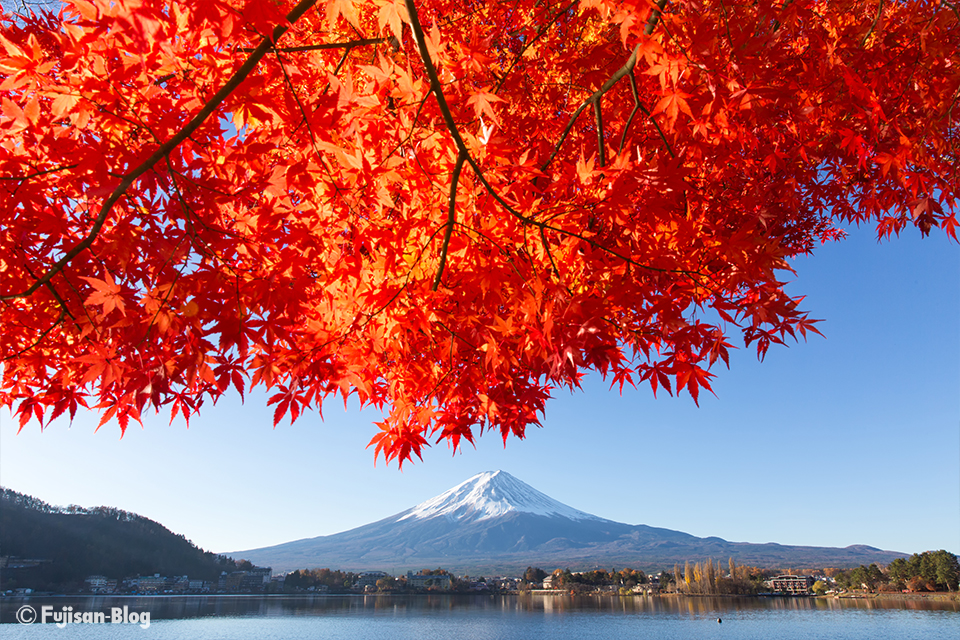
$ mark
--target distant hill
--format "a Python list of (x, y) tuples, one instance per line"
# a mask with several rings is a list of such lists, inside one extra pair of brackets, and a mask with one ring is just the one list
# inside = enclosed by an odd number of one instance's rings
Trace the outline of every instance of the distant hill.
[(521, 572), (527, 565), (574, 570), (616, 566), (652, 571), (672, 568), (673, 564), (706, 559), (725, 560), (732, 556), (737, 563), (768, 568), (809, 567), (848, 567), (874, 563), (887, 563), (906, 554), (860, 545), (838, 548), (731, 542), (716, 537), (700, 538), (679, 531), (610, 521), (566, 506), (503, 471), (481, 473), (442, 494), (394, 516), (338, 534), (305, 539), (269, 547), (236, 552), (232, 555), (280, 570), (320, 567), (360, 570), (382, 569), (390, 572), (441, 566), (456, 572), (481, 573)]
[(84, 508), (75, 506), (55, 507), (35, 498), (0, 487), (0, 555), (10, 558), (41, 560), (36, 566), (25, 568), (0, 568), (0, 589), (27, 587), (41, 590), (79, 588), (87, 576), (97, 574), (117, 579), (140, 574), (189, 575), (191, 579), (214, 580), (223, 570), (232, 571), (235, 567), (233, 561), (199, 549), (183, 536), (173, 533), (158, 523), (139, 515), (108, 507)]

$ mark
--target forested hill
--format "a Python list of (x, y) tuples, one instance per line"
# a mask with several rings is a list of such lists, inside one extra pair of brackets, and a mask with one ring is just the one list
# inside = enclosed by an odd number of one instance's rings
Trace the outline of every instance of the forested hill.
[(234, 561), (199, 549), (184, 537), (145, 517), (110, 507), (81, 508), (77, 506), (55, 507), (35, 498), (0, 487), (0, 554), (11, 559), (42, 560), (33, 567), (16, 568), (17, 560), (9, 561), (10, 566), (0, 569), (0, 589), (27, 587), (44, 590), (79, 587), (87, 576), (97, 574), (116, 579), (138, 575), (187, 575), (193, 579), (214, 580), (223, 570), (234, 571)]

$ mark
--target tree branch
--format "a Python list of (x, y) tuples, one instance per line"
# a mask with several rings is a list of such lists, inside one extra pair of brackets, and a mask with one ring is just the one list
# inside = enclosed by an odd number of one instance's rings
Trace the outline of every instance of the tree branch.
[[(775, 19), (773, 22), (773, 27), (772, 32), (775, 33), (781, 28), (781, 24), (779, 20)], [(781, 12), (785, 11), (795, 0), (785, 0), (781, 8)]]
[(17, 352), (3, 358), (0, 362), (2, 362), (15, 359), (39, 345), (53, 329), (57, 327), (64, 321), (66, 313), (65, 307), (61, 306), (58, 318), (52, 325), (42, 332), (38, 338), (31, 344)]
[(651, 35), (659, 20), (663, 9), (667, 3), (667, 0), (658, 0), (656, 4), (657, 8), (652, 11), (644, 30), (644, 34), (648, 36)]
[[(621, 79), (635, 67), (639, 50), (639, 45), (637, 45), (624, 65), (613, 74), (602, 86), (602, 87), (584, 101), (571, 117), (563, 131), (551, 154), (540, 168), (541, 172), (545, 171), (555, 158), (580, 114), (591, 104), (596, 105), (602, 96), (608, 91)], [(602, 136), (602, 132), (598, 135)]]
[(418, 45), (419, 52), (424, 63), (425, 70), (430, 80), (431, 90), (434, 94), (446, 126), (453, 138), (459, 153), (463, 154), (473, 170), (478, 180), (496, 201), (510, 213), (521, 220), (529, 220), (515, 210), (496, 192), (485, 178), (480, 167), (470, 154), (465, 142), (457, 127), (448, 104), (445, 98), (436, 68), (432, 61), (426, 44), (425, 35), (416, 10), (413, 0), (404, 0), (411, 22), (411, 27)]
[(456, 163), (451, 179), (448, 209), (448, 219), (446, 225), (446, 229), (442, 244), (439, 266), (433, 283), (432, 290), (436, 292), (439, 287), (448, 253), (448, 247), (452, 234), (456, 219), (456, 196), (459, 179), (467, 155), (460, 151), (457, 158)]
[(596, 132), (597, 134), (598, 154), (599, 166), (604, 167), (606, 163), (605, 145), (603, 131), (603, 123), (601, 105), (599, 100), (593, 102)]
[(957, 4), (950, 2), (946, 0), (941, 0), (941, 4), (948, 7), (952, 10), (960, 21), (960, 10), (957, 5)]
[[(566, 236), (579, 239), (594, 248), (602, 251), (638, 268), (663, 273), (677, 273), (692, 277), (700, 273), (684, 270), (656, 268), (639, 263), (617, 251), (579, 233), (559, 228), (523, 215), (510, 206), (493, 188), (485, 178), (481, 169), (471, 155), (458, 129), (442, 90), (442, 85), (427, 48), (425, 37), (413, 0), (405, 0), (411, 25), (425, 69), (431, 84), (431, 90), (434, 94), (446, 126), (454, 141), (459, 153), (464, 155), (467, 163), (471, 166), (477, 179), (488, 193), (509, 213), (523, 223), (535, 225), (544, 230), (550, 230)], [(639, 47), (637, 47), (626, 64), (606, 82), (601, 90), (605, 93), (635, 65)], [(656, 22), (652, 20), (647, 27)], [(586, 102), (580, 110), (586, 107)]]
[[(264, 38), (243, 64), (190, 121), (184, 128), (157, 149), (153, 154), (125, 176), (121, 182), (104, 202), (90, 230), (84, 239), (75, 245), (42, 276), (23, 292), (0, 295), (0, 299), (12, 299), (30, 296), (40, 287), (47, 283), (78, 255), (92, 245), (106, 221), (108, 214), (116, 203), (134, 183), (141, 176), (148, 171), (159, 161), (175, 149), (199, 128), (237, 87), (243, 82), (273, 45), (290, 27), (285, 25), (275, 27), (271, 38)], [(316, 0), (301, 0), (287, 16), (288, 25), (292, 25), (310, 8), (315, 4)]]
[(280, 55), (280, 50), (274, 49), (275, 56), (285, 81), (293, 96), (305, 124), (310, 137), (313, 150), (317, 157), (318, 161), (322, 163), (322, 159), (316, 142), (316, 138), (309, 120), (308, 116), (283, 62), (283, 60)]
[(64, 165), (46, 170), (39, 171), (23, 176), (0, 176), (0, 180), (19, 181), (25, 181), (37, 177), (60, 171), (74, 168), (80, 165), (76, 164)]
[(632, 70), (628, 76), (632, 95), (635, 101), (635, 106), (629, 117), (622, 134), (619, 152), (622, 152), (624, 147), (627, 133), (635, 115), (638, 110), (643, 112), (650, 120), (656, 129), (668, 152), (672, 158), (676, 158), (675, 154), (670, 144), (661, 128), (652, 114), (644, 107), (640, 101), (635, 77)]
[(866, 42), (873, 33), (877, 25), (882, 13), (884, 6), (884, 0), (879, 0), (877, 12), (872, 24), (869, 30), (863, 38), (860, 43), (860, 47), (862, 48)]
[[(599, 102), (603, 95), (608, 91), (621, 79), (629, 73), (633, 80), (632, 72), (636, 64), (639, 51), (639, 45), (637, 45), (624, 65), (609, 78), (600, 89), (586, 99), (570, 118), (552, 152), (544, 164), (540, 168), (540, 172), (545, 171), (555, 158), (577, 119), (588, 105), (593, 104), (594, 106), (598, 129), (602, 123), (602, 119), (600, 115)], [(658, 0), (657, 8), (653, 10), (644, 29), (644, 34), (648, 36), (652, 34), (660, 18), (662, 10), (668, 0)], [(605, 155), (602, 140), (602, 130), (598, 130), (598, 137), (599, 144), (598, 153), (601, 159), (601, 167)]]
[(575, 0), (555, 14), (547, 23), (543, 25), (533, 37), (526, 41), (520, 51), (516, 54), (509, 67), (505, 70), (495, 86), (493, 93), (499, 93), (500, 89), (515, 66), (529, 48), (534, 44), (565, 14), (578, 4), (580, 0)]

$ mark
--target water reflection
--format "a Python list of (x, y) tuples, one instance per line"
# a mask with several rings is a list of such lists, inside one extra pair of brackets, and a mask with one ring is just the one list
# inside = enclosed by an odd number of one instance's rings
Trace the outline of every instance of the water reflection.
[(150, 611), (151, 620), (230, 617), (317, 616), (341, 616), (353, 614), (388, 616), (401, 616), (448, 612), (508, 612), (559, 615), (583, 612), (650, 615), (654, 614), (678, 618), (716, 618), (740, 614), (748, 616), (755, 613), (783, 611), (791, 612), (889, 609), (939, 611), (960, 611), (960, 600), (924, 599), (872, 599), (681, 597), (629, 596), (625, 597), (553, 595), (496, 596), (492, 595), (366, 595), (362, 596), (240, 596), (64, 597), (4, 598), (0, 603), (0, 622), (14, 622), (15, 611), (23, 604), (29, 604), (38, 610), (45, 604), (59, 610), (64, 606), (73, 606), (75, 610), (108, 612), (113, 607), (128, 606), (131, 611)]

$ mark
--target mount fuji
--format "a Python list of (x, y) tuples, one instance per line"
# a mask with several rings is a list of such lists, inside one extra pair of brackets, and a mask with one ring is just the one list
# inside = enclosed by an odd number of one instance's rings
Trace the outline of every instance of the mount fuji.
[(733, 558), (740, 564), (775, 567), (798, 566), (846, 566), (884, 562), (907, 555), (860, 545), (843, 548), (784, 546), (776, 544), (732, 543), (715, 537), (699, 538), (682, 532), (642, 525), (631, 525), (604, 519), (565, 505), (503, 471), (483, 472), (439, 495), (391, 517), (341, 533), (299, 540), (269, 547), (227, 553), (234, 558), (243, 558), (278, 571), (322, 567), (349, 570), (389, 569), (394, 571), (438, 566), (457, 571), (496, 573), (521, 571), (528, 566), (582, 568), (601, 566), (625, 566), (647, 570), (666, 569), (688, 560)]

